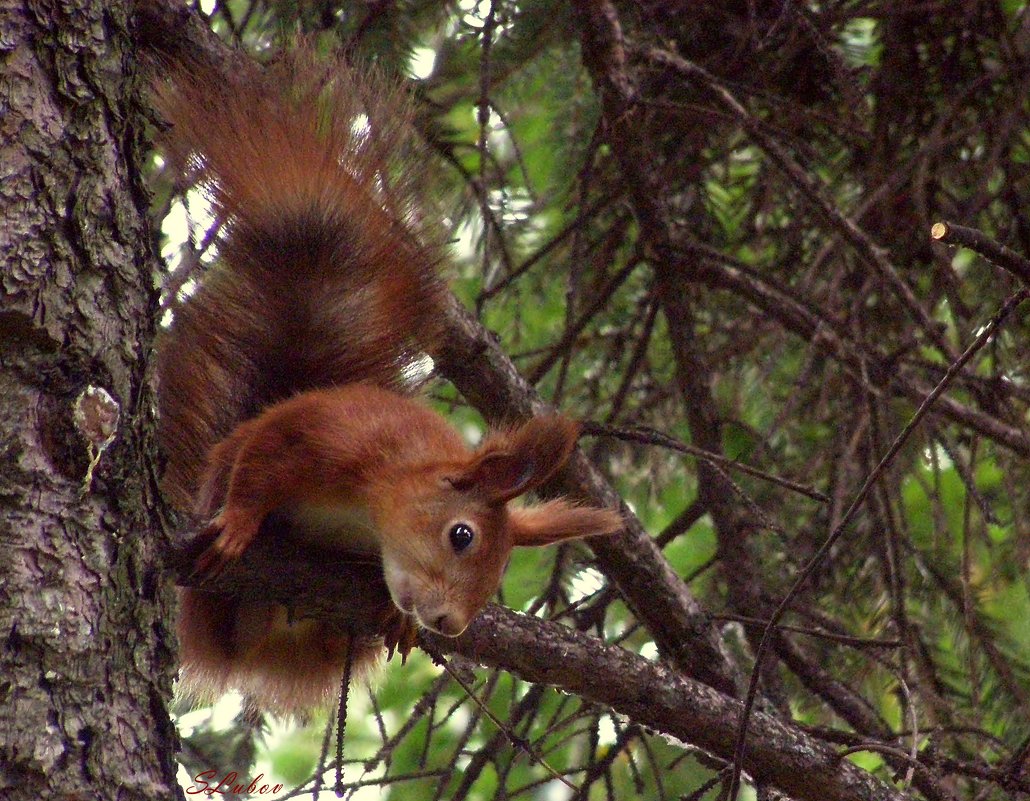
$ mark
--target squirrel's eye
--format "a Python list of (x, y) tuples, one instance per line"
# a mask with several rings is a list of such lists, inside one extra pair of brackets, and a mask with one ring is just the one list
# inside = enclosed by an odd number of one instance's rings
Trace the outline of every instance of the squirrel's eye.
[(450, 542), (455, 552), (459, 553), (466, 549), (472, 542), (474, 538), (474, 532), (466, 523), (457, 523), (450, 529), (449, 536)]

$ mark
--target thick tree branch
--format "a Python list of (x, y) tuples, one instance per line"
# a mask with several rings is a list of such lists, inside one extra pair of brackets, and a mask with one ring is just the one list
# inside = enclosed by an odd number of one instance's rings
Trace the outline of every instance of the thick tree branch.
[[(704, 684), (615, 646), (605, 645), (593, 636), (491, 605), (475, 619), (462, 637), (452, 639), (421, 633), (433, 651), (459, 654), (484, 665), (502, 668), (530, 682), (550, 685), (611, 708), (638, 723), (692, 744), (726, 760), (732, 759), (735, 727), (742, 705)], [(218, 582), (219, 591), (286, 604), (297, 616), (331, 620), (360, 634), (385, 597), (385, 584), (379, 596), (368, 592), (368, 582), (377, 566), (350, 562), (339, 555), (261, 538)], [(756, 781), (771, 784), (797, 799), (849, 801), (901, 801), (907, 797), (837, 755), (834, 749), (798, 728), (760, 713), (753, 713), (751, 723), (753, 742), (743, 767)], [(189, 583), (187, 560), (182, 561), (180, 579)], [(289, 553), (289, 569), (283, 568), (285, 553)]]
[[(439, 652), (460, 654), (483, 664), (501, 666), (527, 681), (551, 685), (618, 711), (638, 723), (697, 746), (726, 760), (732, 759), (736, 724), (742, 705), (704, 685), (617, 647), (605, 645), (586, 634), (517, 614), (501, 607), (488, 607), (459, 639), (423, 635), (430, 646)], [(759, 783), (772, 785), (800, 801), (883, 801), (909, 798), (838, 755), (835, 750), (794, 726), (758, 712), (752, 718), (754, 741), (745, 761), (745, 770)]]

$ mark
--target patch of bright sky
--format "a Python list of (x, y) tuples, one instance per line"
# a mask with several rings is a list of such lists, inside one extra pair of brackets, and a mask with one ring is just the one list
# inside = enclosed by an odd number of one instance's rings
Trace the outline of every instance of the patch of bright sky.
[(427, 47), (415, 47), (412, 52), (408, 67), (409, 74), (414, 78), (420, 80), (424, 80), (430, 77), (435, 67), (436, 59), (436, 52), (433, 48)]
[(594, 568), (585, 568), (577, 572), (571, 579), (569, 601), (574, 603), (601, 590), (605, 584), (603, 575)]
[(657, 645), (652, 641), (648, 641), (642, 645), (638, 652), (640, 656), (651, 661), (657, 661), (658, 657), (658, 652)]
[(174, 269), (177, 264), (179, 254), (177, 252), (187, 240), (192, 226), (195, 239), (200, 240), (215, 222), (210, 203), (201, 190), (195, 188), (186, 191), (185, 200), (177, 199), (171, 204), (169, 211), (162, 223), (162, 231), (168, 239), (162, 254)]
[(488, 7), (488, 4), (479, 0), (460, 0), (458, 7), (463, 16), (463, 22), (470, 27), (477, 28), (482, 26), (485, 20)]
[(612, 719), (610, 715), (604, 715), (599, 718), (598, 723), (598, 735), (599, 743), (605, 745), (613, 744), (617, 738), (617, 734)]
[(532, 796), (539, 801), (568, 801), (575, 796), (573, 791), (564, 784), (556, 779), (552, 780), (540, 786), (537, 794)]
[[(168, 213), (160, 225), (166, 241), (160, 253), (171, 274), (182, 266), (183, 247), (188, 242), (191, 229), (196, 243), (205, 238), (206, 232), (216, 223), (209, 202), (202, 192), (192, 188), (186, 194), (186, 202), (177, 199), (171, 203)], [(180, 290), (186, 297), (196, 289), (195, 281), (190, 280), (184, 283)], [(213, 246), (203, 255), (203, 260), (206, 264), (216, 257), (216, 250)]]
[(357, 139), (361, 140), (367, 138), (371, 130), (370, 120), (367, 115), (363, 113), (359, 113), (355, 117), (351, 127), (352, 132)]
[(494, 190), (491, 194), (491, 206), (503, 209), (503, 215), (502, 220), (505, 225), (513, 225), (525, 222), (530, 219), (530, 214), (533, 204), (532, 198), (527, 190), (522, 187), (508, 190)]
[(407, 383), (416, 384), (426, 380), (433, 371), (435, 364), (433, 359), (428, 354), (424, 354), (420, 357), (415, 359), (403, 367), (401, 371), (403, 380)]
[(162, 232), (165, 236), (165, 241), (161, 253), (162, 258), (171, 272), (179, 268), (181, 261), (181, 249), (187, 237), (188, 226), (185, 206), (178, 199), (171, 204), (167, 215), (162, 222)]
[(214, 731), (224, 731), (231, 728), (234, 718), (239, 715), (243, 704), (243, 696), (236, 692), (229, 692), (224, 695), (212, 706), (205, 706), (177, 716), (176, 723), (181, 735), (185, 737), (191, 735), (194, 729), (210, 720), (210, 728)]
[(474, 422), (468, 422), (460, 426), (460, 430), (465, 441), (471, 447), (476, 447), (481, 443), (485, 435), (485, 431), (483, 427)]
[[(471, 28), (476, 29), (482, 29), (490, 9), (490, 3), (485, 0), (460, 0), (458, 8), (462, 15), (462, 23)], [(511, 28), (515, 24), (513, 19), (504, 20), (495, 18), (495, 38)]]
[(923, 455), (923, 459), (926, 467), (929, 468), (936, 466), (942, 470), (949, 469), (952, 465), (952, 460), (946, 451), (938, 445), (934, 445), (932, 450), (929, 448), (924, 448)]
[(469, 215), (459, 222), (458, 226), (451, 231), (453, 239), (451, 246), (454, 253), (463, 259), (471, 259), (477, 248), (477, 244), (482, 236), (483, 220), (477, 215)]

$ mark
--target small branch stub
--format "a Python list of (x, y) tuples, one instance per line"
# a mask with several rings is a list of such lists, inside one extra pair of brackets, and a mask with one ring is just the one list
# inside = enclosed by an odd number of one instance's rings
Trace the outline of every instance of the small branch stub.
[(91, 486), (94, 471), (104, 451), (115, 439), (120, 412), (120, 406), (105, 389), (92, 385), (83, 390), (75, 401), (73, 419), (76, 427), (86, 440), (90, 462), (83, 480), (82, 493), (87, 493)]
[(939, 221), (931, 227), (931, 237), (934, 241), (966, 247), (982, 256), (991, 263), (1009, 272), (1030, 286), (1030, 260), (992, 239), (982, 231), (949, 223), (945, 221)]

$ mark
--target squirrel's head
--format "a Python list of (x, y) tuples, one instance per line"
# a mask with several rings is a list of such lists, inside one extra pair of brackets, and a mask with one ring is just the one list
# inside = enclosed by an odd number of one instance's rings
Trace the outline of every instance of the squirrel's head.
[(622, 527), (621, 516), (610, 510), (581, 507), (562, 499), (519, 508), (508, 502), (545, 482), (565, 463), (575, 444), (579, 426), (563, 417), (538, 417), (510, 431), (493, 433), (464, 461), (422, 465), (400, 477), (387, 494), (393, 498), (378, 514), (385, 579), (394, 603), (404, 612), (415, 615), (421, 625), (446, 636), (458, 636), (499, 587), (512, 547), (547, 545), (584, 536), (614, 533)]

